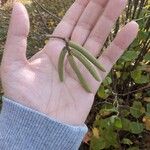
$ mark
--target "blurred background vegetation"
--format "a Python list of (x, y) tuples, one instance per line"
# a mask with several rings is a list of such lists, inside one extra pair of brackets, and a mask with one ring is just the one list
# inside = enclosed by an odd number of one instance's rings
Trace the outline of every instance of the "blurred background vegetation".
[[(128, 4), (125, 10), (117, 21), (109, 37), (108, 38), (102, 51), (106, 48), (113, 39), (120, 28), (128, 22), (132, 20), (136, 20), (140, 27), (138, 36), (130, 46), (122, 57), (114, 66), (109, 75), (108, 75), (99, 89), (97, 94), (95, 97), (95, 101), (92, 109), (86, 122), (89, 128), (89, 131), (85, 137), (79, 150), (102, 150), (100, 149), (109, 150), (150, 150), (150, 0), (128, 0)], [(29, 58), (42, 48), (47, 41), (49, 36), (57, 25), (62, 17), (63, 17), (66, 11), (73, 2), (73, 0), (22, 0), (28, 10), (31, 23), (31, 31), (28, 40), (28, 46), (27, 57)], [(0, 59), (1, 59), (7, 32), (11, 10), (11, 0), (3, 0), (4, 5), (0, 7)], [(1, 87), (1, 95), (4, 93)]]

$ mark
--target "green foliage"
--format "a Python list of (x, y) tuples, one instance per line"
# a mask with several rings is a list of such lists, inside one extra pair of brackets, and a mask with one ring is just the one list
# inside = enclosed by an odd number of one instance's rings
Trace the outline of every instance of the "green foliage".
[(142, 75), (142, 71), (140, 70), (135, 70), (131, 72), (131, 77), (134, 81), (135, 83), (140, 84), (149, 83), (150, 81), (150, 75), (148, 75), (150, 74)]
[(91, 148), (89, 149), (94, 150), (101, 150), (105, 148), (106, 147), (106, 143), (104, 138), (100, 138), (98, 139), (94, 137), (91, 139)]
[[(150, 67), (150, 51), (149, 38), (150, 34), (149, 29), (149, 23), (150, 15), (148, 18), (149, 12), (149, 8), (148, 3), (141, 5), (142, 1), (135, 0), (131, 1), (129, 0), (127, 10), (118, 21), (119, 22), (116, 26), (116, 28), (120, 27), (121, 22), (123, 25), (125, 20), (130, 20), (135, 19), (139, 24), (140, 28), (138, 36), (114, 67), (108, 77), (104, 81), (102, 85), (99, 89), (97, 95), (97, 100), (99, 112), (98, 113), (95, 122), (92, 127), (99, 129), (99, 139), (93, 136), (91, 141), (90, 150), (106, 149), (104, 150), (121, 149), (134, 150), (145, 149), (142, 144), (138, 137), (142, 137), (144, 143), (145, 140), (144, 137), (150, 130)], [(108, 39), (106, 46), (107, 46), (113, 35), (114, 38), (114, 32)], [(150, 149), (150, 147), (146, 147), (146, 149)]]
[(140, 52), (139, 51), (129, 50), (130, 51), (126, 51), (122, 57), (123, 60), (126, 61), (133, 61), (138, 58), (138, 56)]
[(103, 98), (101, 99), (105, 99), (109, 96), (108, 92), (109, 92), (107, 89), (106, 90), (104, 86), (101, 86), (98, 92), (99, 97)]

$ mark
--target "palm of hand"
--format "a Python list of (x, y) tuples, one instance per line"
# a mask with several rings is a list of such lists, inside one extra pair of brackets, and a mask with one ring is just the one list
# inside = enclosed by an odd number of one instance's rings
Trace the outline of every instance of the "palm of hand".
[(15, 66), (11, 65), (7, 66), (5, 72), (2, 73), (3, 75), (5, 95), (10, 98), (16, 100), (19, 102), (46, 114), (63, 122), (75, 124), (79, 124), (84, 121), (87, 116), (84, 114), (87, 114), (92, 104), (94, 98), (94, 94), (90, 94), (86, 92), (76, 80), (66, 74), (65, 82), (60, 82), (56, 68), (51, 62), (48, 56), (44, 53), (40, 53), (35, 55), (30, 64), (15, 64)]
[[(25, 57), (26, 43), (26, 37), (28, 33), (28, 24), (27, 26), (28, 19), (25, 10), (21, 4), (16, 4), (13, 13), (7, 41), (2, 63), (1, 74), (4, 91), (6, 97), (10, 98), (37, 110), (45, 113), (54, 118), (66, 123), (73, 124), (83, 124), (89, 112), (93, 102), (95, 94), (100, 84), (94, 80), (85, 68), (79, 63), (79, 67), (86, 79), (92, 87), (92, 93), (87, 93), (82, 87), (79, 83), (75, 75), (71, 69), (68, 64), (66, 64), (65, 73), (65, 82), (60, 82), (58, 75), (57, 66), (59, 54), (63, 47), (64, 43), (58, 39), (50, 40), (43, 50), (36, 54), (31, 59), (27, 61)], [(78, 0), (70, 9), (62, 22), (57, 27), (53, 34), (56, 35), (60, 35), (67, 38), (71, 36), (71, 40), (72, 39), (83, 45), (90, 50), (92, 54), (96, 56), (98, 54), (99, 44), (97, 40), (94, 41), (93, 39), (94, 34), (97, 33), (97, 27), (95, 27), (95, 31), (89, 31), (92, 36), (91, 40), (87, 38), (87, 32), (84, 37), (82, 33), (88, 29), (82, 27), (79, 31), (79, 27), (82, 26), (75, 25), (77, 20), (82, 24), (83, 20), (85, 22), (87, 12), (84, 14), (83, 10), (86, 11), (90, 11), (84, 6), (90, 5), (91, 6), (90, 2), (85, 2), (85, 5)], [(110, 70), (112, 66), (122, 53), (125, 48), (130, 44), (136, 35), (137, 31), (137, 25), (132, 22), (124, 28), (108, 48), (105, 53), (103, 53), (99, 61), (103, 63), (107, 71), (106, 73), (99, 72), (102, 79), (105, 77)], [(17, 31), (13, 30), (16, 25), (16, 16), (20, 21), (20, 25)], [(115, 1), (120, 5), (120, 11), (122, 10), (125, 5), (125, 3), (120, 4), (118, 0)], [(71, 17), (75, 19), (74, 24), (66, 23), (71, 21)], [(124, 41), (126, 42), (121, 42), (125, 34), (128, 39)], [(13, 47), (14, 51), (12, 52), (16, 54), (10, 54), (10, 47)], [(98, 41), (105, 41), (107, 34)], [(75, 8), (79, 10), (78, 14), (74, 15)], [(18, 34), (13, 36), (18, 40), (14, 40), (12, 37), (13, 34)], [(112, 51), (110, 56), (110, 51), (116, 50), (113, 55)], [(64, 33), (64, 27), (68, 27)], [(23, 49), (23, 52), (20, 53), (18, 52)], [(121, 13), (119, 12), (115, 19)], [(89, 45), (94, 45), (94, 48), (93, 48)], [(132, 32), (129, 33), (130, 29)], [(98, 17), (93, 16), (96, 18), (93, 21)], [(104, 0), (106, 4), (106, 0)]]

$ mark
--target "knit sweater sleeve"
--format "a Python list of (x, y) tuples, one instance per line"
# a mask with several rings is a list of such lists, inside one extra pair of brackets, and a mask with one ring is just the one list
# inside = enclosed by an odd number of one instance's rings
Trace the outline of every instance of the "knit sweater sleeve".
[(87, 129), (86, 125), (80, 126), (73, 126), (65, 124), (62, 123), (52, 118), (51, 118), (44, 114), (32, 109), (22, 105), (7, 98), (3, 97), (3, 104), (0, 116), (0, 149), (3, 150), (77, 150), (79, 147), (82, 140), (84, 136), (87, 131)]

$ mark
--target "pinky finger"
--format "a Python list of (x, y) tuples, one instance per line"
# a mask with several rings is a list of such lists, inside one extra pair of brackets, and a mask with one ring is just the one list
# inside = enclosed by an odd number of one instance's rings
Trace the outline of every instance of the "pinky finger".
[(137, 23), (133, 21), (132, 21), (126, 25), (125, 26), (117, 35), (113, 42), (110, 45), (103, 53), (100, 57), (99, 60), (101, 64), (103, 64), (104, 67), (106, 71), (106, 73), (103, 73), (103, 78), (105, 78), (105, 77), (110, 71), (113, 66), (116, 62), (121, 56), (128, 47), (133, 41), (136, 37), (138, 32), (138, 28), (139, 28)]

